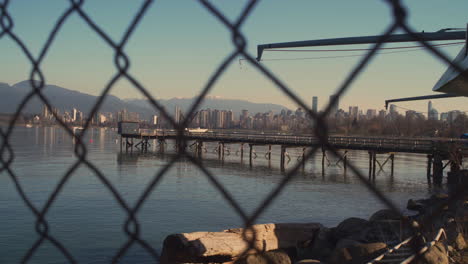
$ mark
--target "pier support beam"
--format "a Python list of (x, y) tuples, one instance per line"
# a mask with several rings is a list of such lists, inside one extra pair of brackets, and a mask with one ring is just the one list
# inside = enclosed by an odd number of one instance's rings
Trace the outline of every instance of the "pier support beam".
[(432, 155), (427, 155), (427, 182), (430, 186), (431, 182), (431, 175), (432, 159), (433, 159)]
[(218, 159), (221, 159), (221, 153), (222, 149), (221, 151), (222, 145), (221, 144), (223, 143), (219, 142), (218, 143), (218, 152), (217, 150), (218, 154)]
[(197, 141), (197, 155), (200, 159), (202, 157), (203, 147), (203, 141)]
[(325, 174), (325, 162), (326, 154), (326, 150), (322, 145), (322, 176), (326, 175)]
[(433, 179), (434, 185), (438, 186), (439, 188), (442, 184), (443, 172), (443, 165), (442, 158), (439, 152), (433, 155)]
[(224, 143), (221, 143), (221, 149), (222, 151), (221, 156), (222, 160), (224, 160), (225, 152), (225, 148)]
[(244, 143), (241, 143), (240, 152), (241, 164), (243, 160), (244, 150)]
[(346, 150), (344, 154), (343, 161), (344, 170), (346, 171), (347, 169), (347, 157), (348, 151)]
[(369, 156), (369, 171), (368, 175), (370, 181), (371, 180), (372, 174), (372, 163), (373, 155), (371, 151), (368, 152)]
[(252, 166), (252, 160), (253, 148), (253, 144), (249, 144), (249, 165)]
[(392, 153), (390, 154), (391, 166), (391, 176), (395, 175), (394, 174), (394, 153)]
[(377, 161), (376, 153), (377, 152), (373, 151), (373, 161), (372, 176), (374, 181), (376, 177), (376, 159)]
[(158, 139), (159, 151), (162, 154), (164, 154), (165, 150), (165, 140), (163, 139)]
[(273, 146), (269, 145), (268, 156), (268, 160), (271, 160), (271, 153), (272, 147)]
[(302, 148), (302, 161), (301, 159), (302, 164), (302, 168), (304, 171), (305, 165), (305, 161), (306, 163), (305, 158), (306, 148)]
[(281, 146), (280, 163), (280, 168), (283, 173), (285, 170), (285, 160), (286, 146), (282, 145)]

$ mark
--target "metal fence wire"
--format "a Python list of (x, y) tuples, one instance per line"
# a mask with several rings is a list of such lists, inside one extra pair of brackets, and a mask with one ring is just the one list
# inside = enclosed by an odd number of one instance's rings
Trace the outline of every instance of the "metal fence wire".
[[(196, 157), (186, 150), (187, 140), (184, 136), (184, 128), (188, 125), (206, 96), (226, 70), (239, 56), (266, 77), (287, 97), (304, 109), (312, 118), (316, 125), (312, 133), (320, 140), (322, 147), (340, 159), (339, 153), (328, 142), (328, 133), (326, 117), (335, 104), (367, 66), (382, 46), (385, 39), (398, 30), (402, 30), (424, 46), (426, 51), (463, 74), (462, 68), (458, 65), (454, 65), (448, 57), (429, 43), (418, 37), (407, 23), (408, 13), (404, 5), (398, 0), (384, 0), (393, 12), (393, 20), (381, 35), (379, 40), (359, 61), (352, 69), (335, 92), (335, 96), (322, 113), (313, 112), (311, 108), (284, 83), (252, 56), (246, 49), (247, 40), (241, 31), (243, 25), (260, 1), (250, 0), (243, 8), (238, 18), (232, 21), (209, 1), (205, 0), (198, 1), (207, 11), (219, 21), (231, 35), (233, 48), (206, 82), (202, 91), (197, 97), (182, 122), (178, 123), (174, 119), (134, 76), (129, 73), (130, 59), (124, 50), (127, 43), (154, 1), (145, 0), (128, 25), (120, 41), (114, 41), (83, 9), (84, 0), (69, 0), (70, 5), (59, 17), (36, 57), (25, 42), (15, 33), (13, 16), (9, 13), (10, 0), (1, 0), (0, 5), (0, 40), (9, 39), (23, 52), (32, 67), (29, 78), (32, 89), (17, 106), (16, 111), (8, 126), (0, 131), (2, 142), (0, 149), (0, 171), (10, 177), (20, 197), (35, 216), (35, 229), (39, 237), (26, 252), (21, 261), (27, 264), (42, 244), (48, 241), (60, 251), (70, 263), (78, 263), (67, 247), (50, 233), (47, 214), (64, 187), (80, 165), (90, 169), (108, 190), (126, 213), (127, 217), (123, 229), (128, 239), (118, 250), (110, 262), (117, 263), (122, 258), (133, 244), (140, 244), (157, 262), (160, 256), (153, 246), (140, 237), (142, 233), (137, 216), (144, 202), (157, 187), (167, 172), (178, 160), (187, 159), (203, 172), (215, 188), (221, 192), (224, 198), (242, 219), (245, 227), (244, 238), (248, 243), (250, 248), (245, 250), (244, 254), (251, 250), (262, 251), (254, 245), (256, 235), (251, 227), (256, 220), (271, 204), (294, 177), (303, 164), (321, 148), (313, 145), (301, 161), (285, 174), (281, 181), (264, 199), (252, 214), (248, 214), (211, 172)], [(94, 116), (117, 81), (124, 79), (130, 82), (136, 90), (142, 93), (150, 103), (178, 132), (178, 141), (182, 143), (178, 152), (163, 168), (156, 172), (154, 176), (134, 205), (129, 204), (106, 177), (103, 171), (87, 158), (88, 150), (82, 139), (83, 133), (77, 137), (74, 153), (78, 159), (67, 170), (42, 207), (34, 206), (11, 167), (15, 157), (15, 152), (10, 142), (16, 121), (29, 102), (35, 97), (42, 101), (54, 116), (58, 123), (70, 136), (74, 135), (72, 129), (52, 110), (53, 106), (41, 92), (45, 85), (45, 77), (41, 65), (64, 24), (72, 14), (79, 16), (95, 34), (101, 38), (114, 52), (115, 73), (102, 91), (89, 116)], [(373, 185), (351, 161), (348, 166), (375, 197), (396, 213), (402, 216), (401, 212), (396, 205)], [(403, 224), (411, 227), (415, 235), (419, 234), (421, 226), (430, 225), (433, 219), (441, 213), (443, 208), (464, 195), (465, 187), (460, 185), (458, 191), (439, 207), (425, 223), (418, 226), (407, 221)], [(83, 126), (85, 132), (90, 126), (91, 118)], [(246, 232), (253, 232), (253, 236), (247, 235)], [(415, 252), (419, 252), (419, 248), (414, 247)]]

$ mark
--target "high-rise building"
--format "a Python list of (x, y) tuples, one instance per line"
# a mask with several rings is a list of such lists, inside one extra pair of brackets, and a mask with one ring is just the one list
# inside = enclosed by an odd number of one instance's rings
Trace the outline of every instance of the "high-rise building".
[(228, 110), (230, 111), (226, 111), (225, 118), (225, 128), (231, 128), (233, 126), (234, 120), (234, 115), (232, 110)]
[(181, 110), (179, 106), (175, 106), (175, 116), (174, 114), (175, 123), (179, 124), (181, 121)]
[(330, 99), (329, 103), (333, 103), (332, 102), (336, 97), (336, 101), (332, 107), (330, 112), (331, 116), (337, 115), (336, 114), (337, 110), (338, 112), (339, 106), (339, 97), (337, 95), (333, 94), (334, 95), (330, 95)]
[(429, 120), (429, 115), (430, 115), (432, 108), (433, 110), (432, 103), (430, 100), (428, 103), (428, 112), (427, 110), (428, 114), (428, 118)]
[(390, 118), (395, 118), (398, 114), (397, 110), (396, 109), (396, 105), (392, 104), (390, 106), (389, 114)]
[(358, 106), (349, 106), (349, 116), (351, 120), (358, 119), (359, 119), (359, 110)]
[(78, 115), (78, 110), (75, 108), (73, 108), (72, 111), (72, 116), (71, 118), (73, 122), (77, 121)]
[(47, 106), (44, 103), (42, 110), (42, 117), (45, 119), (49, 119), (50, 115), (50, 112)]
[(241, 112), (240, 119), (240, 127), (243, 128), (247, 128), (247, 122), (249, 115), (249, 111), (245, 109), (244, 108)]
[(431, 120), (437, 120), (435, 121), (439, 120), (439, 112), (434, 108), (432, 108), (430, 112), (428, 114), (428, 119)]
[(379, 111), (379, 118), (385, 118), (386, 114), (386, 111), (382, 109), (382, 110)]
[(376, 109), (368, 109), (366, 113), (366, 117), (367, 119), (371, 119), (377, 116), (377, 112)]
[(153, 115), (152, 118), (152, 125), (158, 125), (158, 116), (157, 115)]
[(318, 109), (318, 98), (317, 96), (313, 96), (312, 99), (312, 111), (315, 113), (317, 113)]

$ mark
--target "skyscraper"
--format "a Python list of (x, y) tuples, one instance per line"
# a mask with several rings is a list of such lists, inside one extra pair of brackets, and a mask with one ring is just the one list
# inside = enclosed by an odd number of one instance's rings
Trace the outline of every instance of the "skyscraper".
[(318, 107), (318, 98), (317, 96), (313, 96), (312, 99), (312, 111), (315, 113), (317, 113)]
[(332, 116), (336, 115), (337, 112), (339, 108), (339, 97), (337, 95), (333, 94), (334, 95), (330, 95), (330, 99), (329, 103), (331, 103), (334, 99), (335, 98), (336, 98), (336, 102), (332, 107), (330, 113)]
[(175, 117), (175, 123), (179, 124), (181, 120), (181, 110), (179, 106), (175, 106), (175, 114), (174, 119)]
[(428, 112), (428, 118), (433, 108), (432, 107), (432, 103), (430, 100), (428, 103), (428, 109), (427, 114)]

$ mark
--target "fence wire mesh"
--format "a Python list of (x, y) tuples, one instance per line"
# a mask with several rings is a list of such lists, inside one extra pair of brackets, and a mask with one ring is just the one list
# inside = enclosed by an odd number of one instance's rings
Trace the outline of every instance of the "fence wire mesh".
[[(322, 147), (340, 160), (341, 155), (328, 141), (328, 132), (326, 118), (339, 99), (369, 64), (389, 36), (398, 30), (405, 32), (413, 37), (415, 42), (421, 43), (429, 53), (464, 75), (461, 66), (453, 64), (448, 56), (419, 37), (407, 22), (408, 16), (407, 8), (398, 0), (384, 0), (393, 13), (393, 20), (382, 33), (379, 40), (359, 61), (350, 71), (336, 90), (336, 94), (322, 113), (315, 112), (283, 82), (246, 50), (247, 40), (241, 30), (244, 24), (260, 1), (252, 0), (247, 3), (237, 18), (233, 22), (208, 0), (197, 1), (231, 34), (233, 49), (222, 61), (207, 81), (182, 122), (178, 123), (135, 77), (129, 73), (130, 59), (124, 50), (126, 45), (137, 27), (154, 2), (150, 0), (144, 1), (129, 23), (120, 41), (115, 41), (83, 9), (84, 0), (69, 0), (69, 6), (56, 21), (39, 53), (35, 56), (28, 46), (15, 32), (15, 20), (9, 12), (10, 0), (2, 0), (0, 4), (0, 41), (7, 38), (14, 42), (28, 60), (31, 66), (29, 80), (32, 88), (17, 106), (16, 111), (8, 126), (0, 131), (2, 142), (0, 149), (1, 172), (9, 176), (24, 203), (35, 216), (35, 230), (40, 237), (26, 252), (20, 262), (25, 263), (29, 262), (40, 246), (47, 241), (57, 248), (70, 263), (77, 263), (76, 259), (63, 243), (51, 234), (47, 218), (47, 214), (66, 184), (74, 174), (78, 167), (83, 166), (91, 170), (109, 191), (127, 216), (123, 229), (128, 240), (118, 249), (110, 262), (117, 263), (124, 256), (133, 244), (138, 244), (143, 248), (158, 262), (160, 257), (154, 246), (141, 237), (142, 231), (138, 219), (138, 213), (150, 194), (155, 191), (168, 170), (179, 160), (187, 159), (202, 171), (211, 183), (221, 194), (243, 221), (245, 229), (243, 236), (249, 246), (242, 255), (255, 251), (262, 252), (255, 244), (256, 235), (252, 226), (261, 214), (265, 211), (292, 180), (304, 163), (308, 161)], [(19, 181), (17, 175), (12, 169), (12, 164), (15, 159), (15, 152), (10, 142), (17, 121), (21, 113), (33, 98), (38, 98), (49, 110), (62, 128), (71, 136), (75, 136), (71, 128), (52, 110), (53, 106), (44, 95), (42, 90), (46, 84), (42, 64), (65, 23), (74, 13), (98, 36), (104, 41), (113, 52), (114, 56), (115, 73), (100, 94), (89, 115), (94, 116), (118, 80), (125, 79), (148, 100), (152, 107), (156, 110), (177, 130), (180, 147), (176, 155), (161, 169), (157, 171), (134, 205), (129, 204), (107, 178), (104, 172), (88, 158), (88, 149), (82, 138), (91, 125), (91, 119), (87, 120), (83, 127), (85, 132), (77, 136), (74, 151), (77, 159), (67, 170), (42, 207), (35, 206)], [(310, 132), (321, 141), (321, 147), (312, 146), (303, 159), (285, 174), (281, 181), (263, 200), (252, 214), (248, 214), (211, 171), (204, 166), (196, 156), (186, 150), (187, 140), (184, 135), (184, 128), (187, 127), (206, 97), (220, 77), (224, 74), (228, 66), (240, 57), (243, 59), (267, 78), (286, 96), (310, 115), (317, 126)], [(449, 200), (439, 205), (438, 210), (433, 211), (431, 216), (418, 226), (406, 221), (398, 207), (378, 189), (371, 182), (353, 163), (348, 162), (349, 169), (357, 175), (362, 183), (373, 195), (390, 209), (402, 217), (404, 225), (410, 226), (415, 235), (420, 235), (422, 226), (430, 226), (433, 219), (439, 215), (447, 205), (455, 202), (465, 194), (465, 186), (459, 186), (456, 192)], [(420, 247), (413, 247), (414, 253), (420, 252)], [(249, 236), (246, 232), (253, 232), (253, 236)]]

